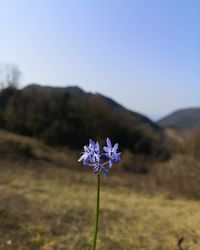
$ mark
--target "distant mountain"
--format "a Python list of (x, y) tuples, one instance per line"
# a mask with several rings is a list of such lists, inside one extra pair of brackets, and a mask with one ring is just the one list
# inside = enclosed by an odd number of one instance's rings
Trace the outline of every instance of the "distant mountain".
[(68, 146), (72, 148), (79, 149), (88, 142), (88, 138), (98, 139), (101, 143), (108, 136), (114, 141), (119, 142), (121, 148), (127, 149), (135, 154), (150, 155), (154, 157), (158, 157), (158, 155), (165, 155), (163, 129), (144, 115), (129, 110), (110, 98), (98, 93), (89, 93), (76, 86), (66, 87), (58, 87), (44, 86), (37, 84), (31, 84), (22, 89), (7, 88), (0, 91), (0, 127), (13, 132), (19, 134), (36, 138), (47, 144), (58, 147), (63, 146)]
[(182, 130), (188, 130), (193, 129), (200, 128), (200, 108), (187, 108), (189, 109), (184, 109), (176, 111), (172, 113), (158, 121), (158, 123), (160, 126), (167, 127), (171, 127)]
[(38, 91), (54, 93), (68, 93), (75, 98), (83, 101), (96, 99), (104, 104), (107, 108), (112, 110), (112, 114), (118, 115), (122, 114), (128, 116), (132, 121), (129, 125), (134, 125), (139, 124), (140, 126), (144, 126), (144, 125), (156, 131), (160, 131), (160, 127), (154, 122), (147, 117), (137, 112), (132, 111), (127, 109), (112, 99), (101, 94), (97, 93), (94, 94), (89, 92), (85, 92), (84, 90), (77, 86), (58, 87), (52, 86), (46, 86), (33, 83), (35, 84), (30, 84), (25, 87), (25, 88), (21, 90), (25, 93), (30, 93), (36, 90)]
[(24, 92), (31, 92), (39, 89), (45, 91), (61, 93), (66, 92), (70, 93), (72, 95), (80, 97), (85, 97), (87, 96), (86, 92), (79, 87), (77, 86), (59, 87), (51, 86), (46, 86), (35, 83), (27, 85), (27, 86), (21, 90)]

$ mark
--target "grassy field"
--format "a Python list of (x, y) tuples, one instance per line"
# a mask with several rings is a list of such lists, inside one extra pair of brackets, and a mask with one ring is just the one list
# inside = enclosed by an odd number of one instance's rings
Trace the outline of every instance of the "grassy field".
[[(88, 168), (84, 168), (77, 163), (78, 154), (67, 149), (55, 149), (43, 144), (37, 140), (0, 130), (0, 170), (1, 174), (0, 185), (0, 250), (90, 250), (94, 223), (96, 198), (96, 177)], [(153, 165), (149, 174), (143, 175), (139, 174), (127, 173), (122, 170), (128, 158), (124, 152), (122, 162), (112, 169), (110, 177), (101, 176), (101, 202), (100, 223), (97, 250), (200, 250), (200, 244), (200, 178), (200, 161), (190, 154), (177, 154), (167, 162)], [(183, 236), (182, 248), (178, 248), (178, 242)]]
[[(74, 161), (74, 165), (67, 169), (50, 164), (34, 161), (14, 161), (0, 161), (1, 178), (0, 183), (0, 249), (5, 250), (9, 249), (16, 250), (86, 250), (90, 249), (95, 211), (96, 187), (96, 176), (89, 169), (85, 170)], [(162, 195), (156, 195), (152, 196), (137, 193), (127, 184), (131, 183), (132, 175), (120, 173), (114, 174), (114, 168), (110, 176), (102, 178), (101, 195), (101, 203), (100, 226), (97, 249), (102, 250), (178, 250), (177, 242), (183, 235), (184, 239), (181, 249), (200, 250), (200, 202), (196, 201), (180, 199), (168, 199)]]

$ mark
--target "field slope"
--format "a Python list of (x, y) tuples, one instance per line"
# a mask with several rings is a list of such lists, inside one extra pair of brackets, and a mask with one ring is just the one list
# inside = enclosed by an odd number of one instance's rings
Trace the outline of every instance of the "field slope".
[[(0, 249), (8, 250), (86, 250), (90, 249), (90, 244), (92, 235), (95, 206), (96, 191), (95, 187), (96, 179), (92, 172), (83, 169), (74, 162), (74, 166), (71, 166), (72, 170), (61, 167), (56, 167), (52, 164), (47, 164), (39, 162), (25, 162), (21, 163), (16, 161), (11, 163), (2, 161), (0, 164), (1, 178), (0, 185)], [(183, 249), (200, 250), (200, 203), (196, 201), (180, 200), (170, 200), (160, 196), (151, 197), (136, 193), (125, 184), (130, 181), (131, 175), (122, 174), (123, 176), (115, 175), (113, 168), (113, 173), (108, 177), (102, 177), (100, 227), (97, 250), (172, 250), (178, 249), (177, 242), (183, 236), (185, 240), (183, 242)]]

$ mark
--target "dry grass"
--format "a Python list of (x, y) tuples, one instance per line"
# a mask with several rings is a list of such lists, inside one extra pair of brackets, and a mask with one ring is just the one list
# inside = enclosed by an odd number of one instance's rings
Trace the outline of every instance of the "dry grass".
[[(81, 168), (77, 171), (56, 167), (52, 165), (37, 164), (31, 163), (23, 166), (16, 162), (11, 164), (1, 162), (0, 203), (0, 249), (25, 250), (39, 249), (44, 250), (82, 250), (90, 249), (90, 244), (92, 232), (95, 207), (95, 199), (96, 191), (95, 187), (96, 177), (90, 172), (82, 171)], [(97, 249), (102, 250), (108, 249), (113, 250), (169, 250), (178, 249), (177, 242), (180, 237), (184, 235), (185, 239), (183, 245), (185, 250), (188, 245), (193, 250), (200, 250), (200, 203), (196, 201), (178, 200), (169, 200), (160, 195), (152, 197), (135, 193), (127, 184), (131, 180), (131, 176), (126, 174), (118, 175), (113, 174), (108, 178), (104, 177), (102, 180), (101, 199), (101, 207), (100, 228)]]
[(180, 155), (177, 154), (169, 161), (163, 164), (159, 164), (154, 166), (149, 177), (155, 180), (155, 185), (159, 191), (166, 194), (169, 198), (184, 197), (190, 199), (200, 200), (200, 162), (196, 160), (192, 157), (188, 155), (185, 156), (180, 154)]
[[(1, 174), (0, 185), (0, 249), (5, 250), (88, 250), (91, 246), (96, 194), (96, 179), (92, 172), (77, 165), (77, 155), (67, 150), (55, 150), (35, 140), (25, 137), (15, 135), (4, 131), (0, 131), (0, 170)], [(122, 163), (112, 170), (110, 177), (102, 177), (100, 227), (97, 250), (178, 250), (177, 241), (184, 236), (183, 250), (200, 250), (200, 202), (195, 200), (200, 198), (200, 163), (197, 158), (190, 154), (176, 154), (169, 162), (152, 166), (149, 174), (131, 174), (118, 170), (135, 159), (131, 155), (131, 161), (125, 153)]]
[(48, 162), (56, 163), (56, 165), (65, 165), (66, 162), (71, 163), (72, 163), (75, 153), (66, 148), (58, 149), (52, 148), (44, 144), (38, 140), (24, 136), (18, 135), (4, 130), (0, 130), (0, 158), (6, 159), (8, 160), (12, 159), (16, 160), (20, 159), (27, 160), (36, 160)]

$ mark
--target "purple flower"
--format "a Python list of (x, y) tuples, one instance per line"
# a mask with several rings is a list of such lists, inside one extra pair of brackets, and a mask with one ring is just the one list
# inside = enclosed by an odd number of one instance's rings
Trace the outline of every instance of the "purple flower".
[(78, 161), (81, 162), (79, 161), (83, 160), (83, 164), (85, 165), (94, 164), (97, 160), (97, 163), (100, 159), (100, 153), (98, 141), (96, 144), (93, 140), (90, 139), (89, 142), (90, 142), (88, 146), (84, 146), (84, 150), (83, 154), (79, 159)]
[(109, 138), (108, 137), (106, 141), (107, 143), (107, 148), (106, 146), (103, 148), (105, 152), (105, 156), (109, 159), (109, 167), (111, 168), (113, 164), (118, 162), (118, 160), (119, 162), (121, 158), (120, 155), (122, 154), (117, 152), (118, 148), (118, 143), (115, 144), (113, 148), (112, 145), (112, 144)]
[(94, 141), (90, 139), (89, 141), (89, 145), (85, 146), (84, 145), (84, 150), (83, 155), (79, 158), (79, 162), (83, 160), (84, 167), (85, 166), (92, 166), (95, 173), (101, 173), (101, 172), (107, 175), (109, 174), (109, 170), (112, 166), (113, 164), (118, 162), (121, 158), (120, 155), (122, 154), (117, 152), (118, 148), (118, 144), (116, 143), (112, 148), (112, 144), (109, 138), (107, 138), (107, 146), (103, 147), (104, 151), (105, 152), (101, 152), (99, 146), (98, 142), (95, 143)]

